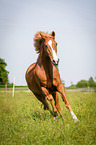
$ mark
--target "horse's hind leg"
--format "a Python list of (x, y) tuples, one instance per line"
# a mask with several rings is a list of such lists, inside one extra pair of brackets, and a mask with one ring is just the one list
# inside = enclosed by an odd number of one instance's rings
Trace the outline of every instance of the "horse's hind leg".
[[(49, 110), (52, 116), (54, 116), (54, 114), (50, 109), (49, 107), (46, 99), (49, 99), (47, 100), (51, 101), (51, 98), (47, 96), (46, 98), (38, 95), (36, 94), (34, 94), (38, 100), (42, 102), (44, 106), (44, 110)], [(56, 110), (55, 113), (57, 110), (56, 108)]]
[(49, 108), (48, 104), (45, 99), (45, 98), (34, 93), (34, 94), (38, 100), (42, 102), (44, 106), (44, 110), (49, 110)]
[(58, 111), (63, 119), (64, 120), (65, 120), (62, 114), (61, 109), (59, 103), (58, 93), (56, 92), (55, 92), (51, 95), (53, 95), (55, 102), (56, 107)]

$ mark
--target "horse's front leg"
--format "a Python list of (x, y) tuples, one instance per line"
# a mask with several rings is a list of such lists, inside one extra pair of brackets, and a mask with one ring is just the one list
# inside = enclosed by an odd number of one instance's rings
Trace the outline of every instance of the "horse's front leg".
[(52, 106), (53, 110), (53, 115), (56, 116), (57, 114), (57, 110), (54, 104), (54, 102), (53, 98), (51, 94), (47, 95), (46, 97), (50, 102)]
[(58, 93), (56, 92), (55, 92), (51, 95), (53, 95), (55, 101), (55, 105), (63, 120), (65, 120), (62, 114), (61, 109), (59, 103)]
[(78, 119), (72, 110), (71, 106), (67, 99), (65, 92), (65, 89), (62, 83), (59, 83), (61, 84), (57, 87), (57, 91), (61, 94), (63, 101), (64, 101), (66, 106), (69, 110), (71, 114), (73, 119), (75, 120), (73, 121), (80, 121)]
[(45, 87), (41, 87), (42, 91), (42, 92), (47, 100), (49, 100), (52, 106), (54, 114), (53, 112), (53, 115), (56, 116), (57, 112), (57, 110), (54, 104), (54, 101), (53, 97)]

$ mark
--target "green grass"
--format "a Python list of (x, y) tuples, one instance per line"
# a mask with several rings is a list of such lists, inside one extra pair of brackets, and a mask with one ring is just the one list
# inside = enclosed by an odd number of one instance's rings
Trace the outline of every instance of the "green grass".
[(0, 92), (0, 127), (1, 131), (0, 136), (1, 136), (0, 141), (1, 145), (95, 145), (96, 143), (96, 92), (89, 93), (85, 92), (67, 92), (66, 94), (69, 101), (75, 113), (80, 121), (76, 123), (72, 120), (70, 112), (67, 110), (61, 98), (59, 99), (62, 112), (66, 120), (65, 122), (63, 121), (59, 115), (58, 114), (59, 119), (54, 120), (52, 116), (50, 115), (49, 111), (45, 111), (44, 112), (43, 107), (39, 101), (31, 94), (33, 93), (16, 92), (14, 97), (12, 97), (12, 93), (7, 93), (7, 94), (2, 92), (1, 94)]

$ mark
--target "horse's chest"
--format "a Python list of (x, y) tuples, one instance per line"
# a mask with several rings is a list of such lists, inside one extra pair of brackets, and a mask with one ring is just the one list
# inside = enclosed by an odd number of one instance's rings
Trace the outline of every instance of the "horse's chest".
[(38, 80), (37, 84), (39, 84), (39, 87), (45, 87), (49, 89), (49, 90), (53, 90), (56, 89), (56, 88), (60, 82), (60, 78), (58, 70), (55, 68), (55, 67), (54, 65), (52, 69), (48, 67), (48, 69), (44, 69), (44, 67), (39, 67), (39, 64), (36, 68), (36, 72), (35, 70), (37, 77), (37, 82)]
[(51, 75), (48, 75), (48, 73), (44, 71), (41, 70), (37, 72), (38, 78), (41, 86), (50, 88), (51, 87), (53, 83), (53, 79)]

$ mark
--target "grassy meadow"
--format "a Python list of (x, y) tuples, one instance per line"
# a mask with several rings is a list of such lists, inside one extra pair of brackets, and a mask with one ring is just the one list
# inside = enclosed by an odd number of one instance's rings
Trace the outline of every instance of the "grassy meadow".
[(65, 118), (65, 123), (62, 119), (58, 114), (59, 119), (54, 120), (52, 116), (50, 115), (49, 111), (45, 111), (44, 112), (43, 107), (39, 101), (35, 98), (31, 92), (15, 92), (15, 96), (13, 98), (11, 92), (6, 93), (2, 92), (0, 92), (0, 137), (0, 144), (3, 145), (95, 145), (96, 143), (96, 92), (66, 92), (67, 97), (75, 113), (80, 121), (75, 123), (74, 122), (69, 111), (66, 109), (65, 105), (60, 96), (59, 95), (59, 100), (62, 112)]

